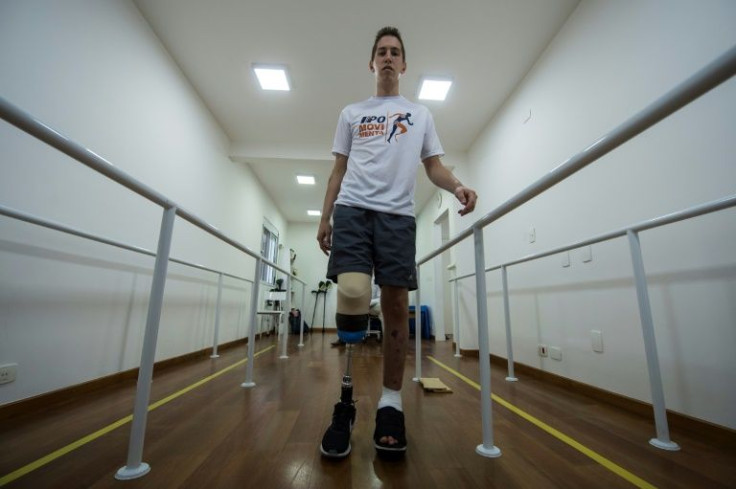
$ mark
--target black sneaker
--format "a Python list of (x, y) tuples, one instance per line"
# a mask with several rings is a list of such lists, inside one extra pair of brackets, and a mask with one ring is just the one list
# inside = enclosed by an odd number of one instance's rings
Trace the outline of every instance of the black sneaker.
[(354, 402), (348, 403), (339, 402), (335, 405), (333, 413), (332, 423), (326, 431), (323, 437), (320, 448), (322, 454), (328, 457), (341, 458), (346, 456), (351, 452), (350, 438), (352, 429), (355, 419), (356, 411)]

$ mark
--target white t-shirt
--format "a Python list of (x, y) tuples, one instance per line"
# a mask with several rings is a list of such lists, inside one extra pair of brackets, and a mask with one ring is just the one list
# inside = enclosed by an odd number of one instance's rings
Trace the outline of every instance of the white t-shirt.
[(367, 100), (347, 106), (340, 114), (333, 144), (332, 153), (348, 156), (347, 171), (343, 178), (336, 203), (394, 214), (414, 216), (414, 195), (417, 169), (422, 160), (432, 156), (443, 156), (444, 152), (436, 133), (432, 115), (426, 107), (411, 102), (401, 96), (373, 97)]

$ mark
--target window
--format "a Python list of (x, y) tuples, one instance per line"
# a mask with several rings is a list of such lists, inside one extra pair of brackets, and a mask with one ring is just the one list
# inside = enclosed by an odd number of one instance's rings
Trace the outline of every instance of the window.
[[(261, 255), (263, 258), (272, 262), (277, 262), (278, 258), (278, 233), (274, 226), (269, 221), (264, 222), (261, 246)], [(275, 285), (275, 277), (276, 271), (273, 267), (266, 265), (261, 269), (261, 279), (262, 281), (271, 285)]]

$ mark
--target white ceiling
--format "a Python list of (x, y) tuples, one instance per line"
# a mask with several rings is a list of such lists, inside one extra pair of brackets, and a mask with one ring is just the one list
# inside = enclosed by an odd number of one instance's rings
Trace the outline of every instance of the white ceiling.
[[(536, 61), (580, 0), (375, 0), (369, 1), (337, 0), (134, 0), (158, 37), (231, 140), (231, 159), (237, 164), (249, 164), (288, 222), (317, 222), (317, 218), (306, 216), (306, 209), (320, 209), (332, 165), (331, 146), (338, 114), (344, 105), (373, 96), (374, 80), (368, 68), (375, 31), (388, 24), (400, 28), (406, 49), (407, 72), (401, 80), (401, 93), (415, 101), (421, 75), (450, 75), (455, 82), (445, 102), (424, 102), (431, 110), (446, 153), (464, 155), (495, 112)], [(293, 88), (291, 92), (261, 92), (250, 68), (253, 63), (282, 64), (288, 67)], [(434, 192), (425, 175), (420, 170), (416, 198), (417, 212)], [(298, 172), (317, 176), (317, 186), (297, 187), (295, 176)]]

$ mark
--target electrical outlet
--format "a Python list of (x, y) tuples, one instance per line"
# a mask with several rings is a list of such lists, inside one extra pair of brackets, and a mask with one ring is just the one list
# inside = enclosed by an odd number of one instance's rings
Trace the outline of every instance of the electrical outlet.
[(541, 344), (539, 344), (538, 347), (538, 353), (540, 357), (547, 357), (548, 355), (548, 350), (547, 345)]
[(5, 364), (0, 366), (0, 384), (4, 384), (9, 383), (15, 381), (16, 377), (17, 368), (18, 364)]

